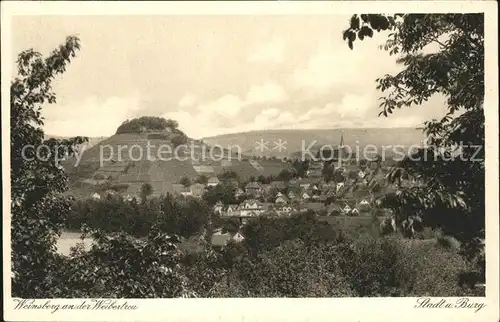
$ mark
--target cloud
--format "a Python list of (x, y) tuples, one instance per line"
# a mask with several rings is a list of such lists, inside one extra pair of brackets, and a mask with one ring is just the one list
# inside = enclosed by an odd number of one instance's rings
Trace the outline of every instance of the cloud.
[(276, 108), (270, 108), (262, 111), (261, 114), (264, 116), (271, 117), (275, 116), (279, 114), (279, 110)]
[(181, 98), (178, 104), (180, 108), (193, 106), (196, 102), (196, 97), (192, 95), (188, 94), (187, 94)]
[(111, 97), (104, 99), (99, 99), (94, 96), (89, 97), (81, 101), (62, 103), (55, 105), (49, 105), (43, 109), (43, 115), (46, 119), (44, 129), (47, 134), (51, 134), (65, 136), (75, 136), (79, 135), (90, 136), (98, 136), (114, 134), (118, 126), (127, 119), (135, 116), (136, 112), (141, 110), (140, 99), (140, 95), (137, 91), (126, 97)]
[(248, 56), (248, 62), (270, 62), (279, 63), (283, 62), (284, 58), (285, 45), (284, 41), (280, 40), (273, 40), (265, 44), (261, 44), (256, 47), (252, 51)]
[(282, 102), (287, 100), (287, 95), (283, 87), (275, 82), (268, 82), (264, 84), (256, 86), (252, 86), (249, 90), (247, 94), (246, 104), (271, 103), (277, 103)]
[[(384, 74), (393, 72), (399, 69), (395, 62), (395, 59), (388, 59), (389, 55), (384, 51), (367, 48), (365, 42), (359, 42), (356, 49), (351, 51), (347, 46), (343, 45), (333, 46), (334, 45), (322, 46), (313, 54), (309, 58), (305, 64), (296, 68), (293, 72), (290, 81), (291, 86), (296, 89), (308, 91), (314, 93), (322, 93), (330, 91), (333, 88), (358, 87), (362, 89), (367, 88), (375, 89), (375, 79), (384, 75)], [(371, 48), (375, 44), (369, 44)]]
[[(214, 117), (218, 116), (232, 119), (236, 117), (245, 109), (250, 106), (254, 107), (260, 104), (273, 104), (285, 102), (288, 98), (284, 88), (275, 82), (267, 82), (263, 84), (251, 86), (248, 90), (244, 98), (231, 94), (227, 94), (207, 103), (201, 104), (196, 106), (196, 110), (200, 112), (212, 113), (216, 114)], [(272, 113), (276, 114), (277, 111), (271, 110), (266, 111), (268, 113)]]
[(215, 112), (221, 116), (230, 117), (235, 117), (245, 105), (245, 102), (241, 100), (238, 96), (228, 94), (221, 97), (213, 101), (206, 104), (200, 105), (196, 108), (200, 111), (205, 112)]

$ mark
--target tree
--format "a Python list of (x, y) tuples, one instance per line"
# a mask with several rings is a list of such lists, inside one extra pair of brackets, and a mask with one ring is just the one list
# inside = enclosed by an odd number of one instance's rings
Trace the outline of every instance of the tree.
[(278, 175), (277, 179), (281, 181), (286, 181), (286, 182), (292, 179), (293, 179), (294, 175), (291, 171), (287, 169), (283, 169)]
[(153, 192), (153, 189), (150, 183), (145, 183), (141, 186), (140, 195), (141, 193), (141, 198), (145, 201), (149, 195), (150, 196)]
[(167, 119), (169, 120), (166, 120), (166, 127), (167, 127), (171, 129), (177, 129), (179, 125), (180, 124), (176, 121), (171, 119)]
[(204, 175), (200, 175), (196, 177), (194, 181), (197, 183), (202, 184), (207, 184), (208, 180), (208, 177)]
[(179, 183), (186, 187), (189, 187), (191, 185), (191, 181), (188, 177), (184, 176), (179, 180)]
[[(447, 99), (448, 113), (440, 119), (426, 122), (424, 129), (429, 145), (416, 152), (413, 157), (403, 159), (389, 176), (392, 181), (397, 181), (405, 171), (424, 182), (423, 186), (402, 188), (387, 198), (387, 205), (398, 210), (400, 216), (407, 217), (415, 211), (424, 219), (424, 224), (441, 228), (461, 241), (465, 252), (471, 256), (475, 254), (480, 243), (484, 239), (485, 211), (484, 182), (485, 178), (484, 161), (484, 14), (412, 14), (380, 15), (365, 14), (352, 16), (349, 27), (343, 34), (351, 50), (355, 40), (373, 36), (374, 31), (389, 30), (390, 34), (383, 48), (393, 55), (399, 55), (397, 62), (405, 67), (401, 72), (377, 79), (377, 88), (386, 94), (381, 100), (382, 115), (387, 117), (397, 109), (421, 104), (437, 93)], [(437, 52), (429, 53), (424, 50), (430, 43), (438, 47)]]
[[(50, 139), (44, 142), (43, 122), (41, 111), (43, 104), (56, 102), (56, 96), (51, 87), (52, 79), (65, 72), (68, 64), (80, 48), (80, 43), (78, 37), (68, 37), (65, 42), (53, 51), (45, 58), (39, 53), (31, 49), (24, 51), (18, 55), (17, 64), (18, 74), (11, 83), (10, 91), (11, 125), (10, 133), (11, 137), (11, 211), (12, 283), (12, 295), (16, 297), (30, 298), (51, 297), (60, 295), (61, 289), (52, 273), (58, 270), (60, 260), (55, 251), (56, 240), (61, 231), (66, 217), (70, 210), (71, 200), (59, 195), (67, 189), (68, 177), (56, 159), (62, 155), (72, 155), (78, 145), (88, 141), (85, 137), (77, 137), (65, 140)], [(36, 148), (43, 147), (41, 156), (37, 157), (34, 149), (28, 149), (23, 152), (23, 148), (31, 146)]]
[(167, 121), (167, 120), (161, 117), (143, 116), (145, 117), (136, 118), (131, 120), (127, 120), (120, 125), (117, 130), (115, 134), (128, 133), (140, 133), (144, 130), (152, 130), (161, 131), (165, 130), (168, 126), (174, 124), (171, 122), (177, 122), (172, 120)]
[(172, 138), (171, 141), (171, 142), (174, 147), (178, 147), (178, 146), (186, 144), (188, 140), (187, 136), (184, 134), (178, 134)]
[(222, 221), (222, 229), (223, 233), (229, 232), (230, 234), (234, 234), (238, 232), (240, 228), (240, 220), (237, 218), (227, 218)]
[(335, 169), (334, 164), (331, 162), (324, 162), (324, 164), (322, 170), (322, 174), (325, 181), (328, 182), (334, 179), (334, 175)]
[(210, 187), (203, 196), (203, 200), (209, 205), (211, 206), (215, 205), (219, 201), (225, 204), (234, 204), (238, 202), (235, 196), (236, 188), (232, 185), (223, 183), (218, 185), (214, 187)]
[(292, 162), (292, 166), (295, 171), (296, 172), (298, 177), (305, 177), (309, 168), (309, 160), (305, 160), (303, 161), (299, 159), (294, 159)]

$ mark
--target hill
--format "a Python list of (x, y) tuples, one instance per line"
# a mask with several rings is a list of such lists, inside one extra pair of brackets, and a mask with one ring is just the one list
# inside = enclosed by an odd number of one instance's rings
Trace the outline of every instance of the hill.
[(179, 183), (181, 178), (188, 177), (192, 181), (197, 177), (203, 175), (207, 177), (218, 176), (227, 171), (235, 171), (242, 180), (247, 180), (252, 176), (257, 177), (261, 175), (278, 175), (286, 165), (279, 160), (264, 160), (262, 165), (256, 161), (243, 158), (239, 161), (237, 156), (229, 151), (213, 149), (208, 145), (200, 141), (188, 139), (186, 143), (187, 149), (174, 143), (178, 134), (167, 131), (144, 131), (140, 133), (124, 133), (116, 134), (84, 150), (80, 160), (74, 157), (61, 163), (70, 176), (70, 189), (69, 194), (79, 197), (89, 197), (92, 193), (110, 189), (116, 190), (123, 195), (138, 196), (142, 185), (147, 182), (153, 186), (153, 195), (158, 195), (175, 192), (173, 185)]
[[(301, 155), (303, 147), (307, 148), (312, 145), (311, 151), (315, 152), (322, 146), (337, 146), (340, 144), (341, 136), (343, 136), (344, 144), (349, 146), (355, 151), (357, 147), (361, 150), (368, 145), (373, 145), (379, 148), (398, 145), (404, 147), (421, 144), (424, 137), (422, 130), (414, 128), (351, 128), (347, 129), (330, 129), (308, 130), (274, 130), (256, 131), (228, 134), (211, 137), (203, 138), (204, 142), (211, 145), (218, 145), (224, 147), (239, 146), (244, 154), (251, 156), (265, 156), (288, 157)], [(268, 144), (263, 149), (261, 143)], [(387, 149), (387, 155), (391, 154), (390, 149)]]

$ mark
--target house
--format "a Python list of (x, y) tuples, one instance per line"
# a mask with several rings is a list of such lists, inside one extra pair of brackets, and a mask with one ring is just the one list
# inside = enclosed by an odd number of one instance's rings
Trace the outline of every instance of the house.
[(310, 195), (306, 192), (304, 192), (301, 197), (303, 198), (301, 199), (308, 200), (310, 199)]
[(97, 193), (96, 192), (92, 194), (91, 197), (92, 199), (97, 200), (101, 199), (101, 196)]
[(358, 206), (360, 210), (365, 211), (369, 209), (370, 209), (371, 206), (369, 201), (365, 199), (363, 199), (359, 202)]
[(289, 191), (287, 195), (288, 198), (291, 199), (295, 199), (296, 197), (295, 193), (291, 191)]
[(245, 217), (258, 216), (264, 213), (265, 209), (262, 203), (257, 200), (253, 199), (249, 199), (242, 202), (238, 208), (239, 212), (240, 210), (240, 215)]
[(344, 207), (342, 209), (343, 213), (348, 214), (352, 211), (352, 208), (346, 203)]
[(311, 185), (311, 183), (309, 182), (303, 181), (305, 182), (300, 182), (299, 186), (304, 189), (309, 189)]
[(193, 197), (201, 198), (203, 195), (205, 191), (205, 189), (204, 185), (197, 183), (196, 183), (190, 186), (190, 188), (191, 195), (195, 196)]
[(124, 196), (124, 199), (127, 201), (132, 201), (133, 199), (133, 197), (127, 194), (128, 195)]
[(213, 176), (208, 179), (207, 186), (216, 186), (220, 183), (219, 179), (215, 176)]
[(241, 233), (239, 232), (238, 232), (232, 236), (232, 240), (238, 243), (239, 242), (243, 241), (245, 239)]
[(230, 205), (232, 204), (228, 205), (225, 211), (225, 215), (228, 216), (238, 216), (240, 215), (240, 211), (238, 209), (239, 205)]
[(286, 204), (290, 201), (283, 195), (279, 196), (278, 196), (275, 201), (276, 204)]
[(336, 184), (336, 190), (337, 192), (344, 187), (344, 183), (342, 182), (340, 182)]
[(244, 189), (238, 188), (235, 193), (235, 197), (238, 198), (239, 198), (245, 194), (246, 193), (242, 190)]
[(353, 208), (350, 213), (350, 215), (355, 216), (359, 215), (359, 210), (357, 208)]
[(280, 207), (275, 210), (281, 215), (288, 215), (292, 213), (297, 211), (294, 207), (285, 205), (285, 206)]
[(261, 192), (261, 187), (259, 183), (254, 181), (249, 183), (245, 186), (245, 193), (250, 196), (256, 196), (260, 194)]
[(278, 197), (282, 197), (285, 195), (283, 193), (279, 192), (278, 192), (276, 196), (278, 199)]
[(216, 213), (221, 214), (223, 210), (224, 206), (222, 202), (220, 201), (218, 201), (214, 206), (213, 208), (213, 212)]
[(366, 174), (364, 171), (360, 170), (359, 169), (358, 176), (358, 177), (362, 179), (363, 178), (365, 178)]

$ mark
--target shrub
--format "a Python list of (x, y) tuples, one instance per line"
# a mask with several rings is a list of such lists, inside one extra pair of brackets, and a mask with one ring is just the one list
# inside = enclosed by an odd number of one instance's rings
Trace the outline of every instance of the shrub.
[(179, 240), (174, 236), (169, 236), (161, 233), (155, 229), (151, 229), (146, 239), (139, 240), (124, 233), (119, 233), (113, 236), (108, 236), (98, 231), (92, 232), (95, 242), (89, 251), (75, 250), (69, 258), (65, 259), (57, 274), (62, 290), (58, 297), (72, 298), (76, 297), (87, 298), (157, 298), (180, 297), (187, 293), (183, 276), (177, 269), (180, 257), (177, 247)]
[(350, 288), (349, 282), (345, 280), (339, 267), (337, 253), (334, 245), (324, 245), (311, 248), (300, 239), (286, 242), (273, 250), (260, 254), (254, 261), (247, 257), (237, 263), (234, 274), (227, 276), (224, 283), (220, 284), (216, 292), (220, 296), (234, 296), (223, 290), (228, 287), (235, 296), (268, 297), (333, 297), (350, 296), (354, 294)]
[(399, 238), (386, 238), (378, 239), (366, 237), (368, 238), (361, 238), (353, 243), (352, 247), (345, 247), (341, 256), (341, 266), (344, 273), (359, 296), (461, 296), (472, 295), (478, 291), (459, 285), (460, 278), (464, 273), (473, 270), (473, 265), (469, 263), (455, 251), (451, 251), (437, 246), (432, 242), (413, 240), (407, 240)]

